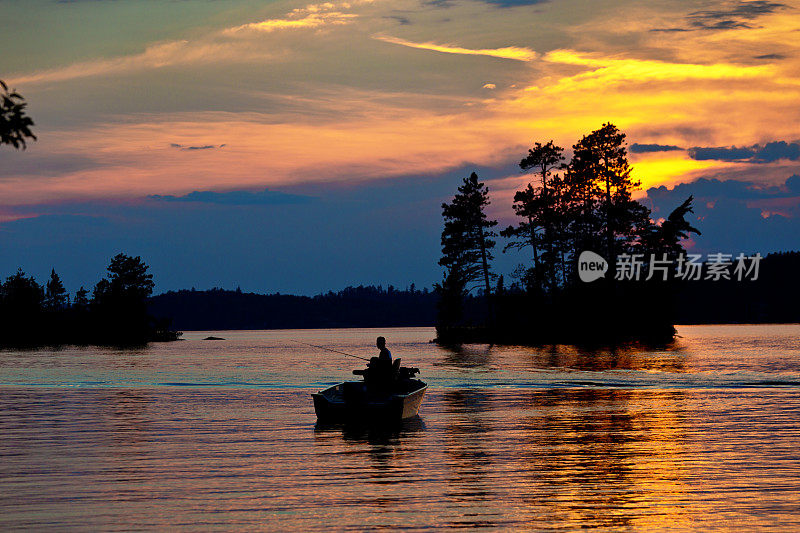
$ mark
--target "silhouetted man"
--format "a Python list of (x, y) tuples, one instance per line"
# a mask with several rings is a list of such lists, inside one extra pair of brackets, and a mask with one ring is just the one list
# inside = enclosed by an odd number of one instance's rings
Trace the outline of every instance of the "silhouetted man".
[(392, 356), (390, 351), (386, 347), (386, 341), (383, 336), (379, 336), (376, 341), (376, 345), (380, 351), (378, 358), (381, 361), (390, 364), (392, 363)]

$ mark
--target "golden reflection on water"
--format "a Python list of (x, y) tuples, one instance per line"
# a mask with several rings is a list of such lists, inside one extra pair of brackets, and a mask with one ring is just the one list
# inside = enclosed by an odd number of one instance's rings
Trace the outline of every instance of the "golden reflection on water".
[[(450, 417), (455, 421), (447, 432), (448, 452), (454, 459), (456, 475), (454, 486), (463, 489), (462, 495), (492, 502), (514, 502), (513, 522), (533, 525), (546, 523), (617, 529), (637, 525), (643, 518), (652, 525), (653, 517), (660, 517), (674, 526), (680, 515), (671, 496), (685, 493), (680, 458), (683, 452), (681, 427), (674, 424), (677, 417), (668, 413), (681, 408), (681, 392), (636, 394), (626, 391), (602, 390), (553, 390), (498, 398), (495, 394), (479, 392), (445, 394), (445, 401), (451, 414), (469, 412), (474, 414), (463, 417)], [(647, 513), (630, 512), (643, 500), (648, 500)], [(502, 505), (498, 514), (505, 515)]]
[[(794, 383), (797, 367), (786, 357), (798, 348), (790, 343), (770, 348), (766, 340), (749, 336), (728, 353), (721, 346), (734, 344), (706, 336), (699, 346), (695, 338), (665, 351), (609, 350), (590, 353), (563, 346), (524, 351), (511, 347), (471, 347), (458, 351), (435, 351), (424, 366), (434, 378), (418, 419), (391, 428), (316, 424), (308, 389), (169, 386), (147, 387), (27, 387), (5, 384), (0, 391), (0, 529), (159, 530), (229, 529), (303, 531), (329, 527), (336, 530), (462, 528), (537, 530), (764, 530), (787, 531), (800, 529), (800, 389)], [(174, 370), (175, 361), (144, 352), (131, 355), (130, 367)], [(619, 374), (652, 373), (659, 380), (636, 387), (613, 386)], [(520, 368), (520, 383), (494, 377), (513, 364)], [(37, 361), (43, 369), (65, 362), (59, 354)], [(541, 382), (532, 386), (523, 368), (535, 368)], [(237, 368), (230, 359), (207, 364), (215, 369)], [(102, 352), (97, 357), (109, 365), (114, 357)], [(287, 371), (287, 381), (305, 379)], [(778, 383), (765, 387), (764, 375)], [(459, 385), (467, 375), (474, 386)], [(397, 352), (410, 353), (411, 341)], [(114, 360), (114, 373), (126, 365)], [(202, 357), (190, 362), (202, 369)], [(728, 378), (718, 381), (720, 367)], [(186, 374), (193, 383), (201, 377)]]
[(538, 390), (447, 391), (431, 394), (422, 418), (395, 429), (316, 425), (304, 393), (290, 392), (184, 390), (170, 393), (156, 390), (4, 391), (0, 472), (2, 485), (0, 528), (58, 526), (109, 529), (123, 524), (142, 528), (238, 526), (257, 529), (306, 530), (323, 520), (334, 528), (389, 527), (473, 527), (549, 529), (730, 529), (740, 525), (785, 531), (788, 524), (800, 524), (800, 464), (796, 450), (800, 396), (792, 391)]

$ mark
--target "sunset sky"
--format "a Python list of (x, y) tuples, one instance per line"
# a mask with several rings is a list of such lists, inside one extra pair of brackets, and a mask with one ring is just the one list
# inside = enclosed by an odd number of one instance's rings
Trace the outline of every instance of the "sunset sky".
[[(0, 0), (0, 77), (26, 97), (39, 139), (24, 152), (0, 147), (0, 275), (7, 276), (20, 266), (41, 279), (55, 266), (71, 291), (97, 281), (110, 257), (120, 251), (141, 256), (153, 267), (158, 291), (193, 287), (310, 293), (362, 283), (429, 286), (439, 279), (440, 202), (448, 200), (462, 178), (475, 169), (493, 191), (492, 215), (511, 223), (511, 197), (531, 179), (516, 167), (531, 142), (552, 140), (566, 148), (608, 120), (627, 133), (635, 175), (643, 184), (642, 196), (660, 217), (693, 193), (701, 236), (691, 244), (699, 252), (762, 252), (800, 248), (800, 2), (654, 2), (543, 0), (358, 0), (323, 3), (241, 0)], [(528, 257), (498, 252), (497, 270), (503, 274)]]

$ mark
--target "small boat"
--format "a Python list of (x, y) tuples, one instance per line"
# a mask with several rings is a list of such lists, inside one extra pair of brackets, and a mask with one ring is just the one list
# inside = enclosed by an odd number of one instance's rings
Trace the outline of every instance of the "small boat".
[(370, 361), (368, 368), (363, 370), (353, 370), (353, 374), (364, 376), (364, 381), (345, 381), (312, 395), (317, 419), (326, 421), (344, 421), (397, 422), (416, 417), (428, 385), (413, 376), (420, 371), (416, 368), (401, 367), (399, 358), (390, 366), (374, 357)]

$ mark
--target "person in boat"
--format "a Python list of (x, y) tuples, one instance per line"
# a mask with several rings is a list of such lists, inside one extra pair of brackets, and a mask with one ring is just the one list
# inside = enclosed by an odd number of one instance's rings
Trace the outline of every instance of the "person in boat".
[(378, 359), (383, 362), (390, 364), (392, 363), (392, 356), (390, 351), (386, 347), (386, 340), (383, 336), (379, 336), (376, 341), (376, 345), (380, 352), (378, 356)]
[(366, 379), (368, 390), (371, 394), (382, 393), (388, 393), (391, 387), (392, 377), (392, 357), (391, 353), (386, 347), (386, 339), (381, 336), (376, 339), (376, 345), (380, 351), (378, 356), (373, 356), (368, 364)]

